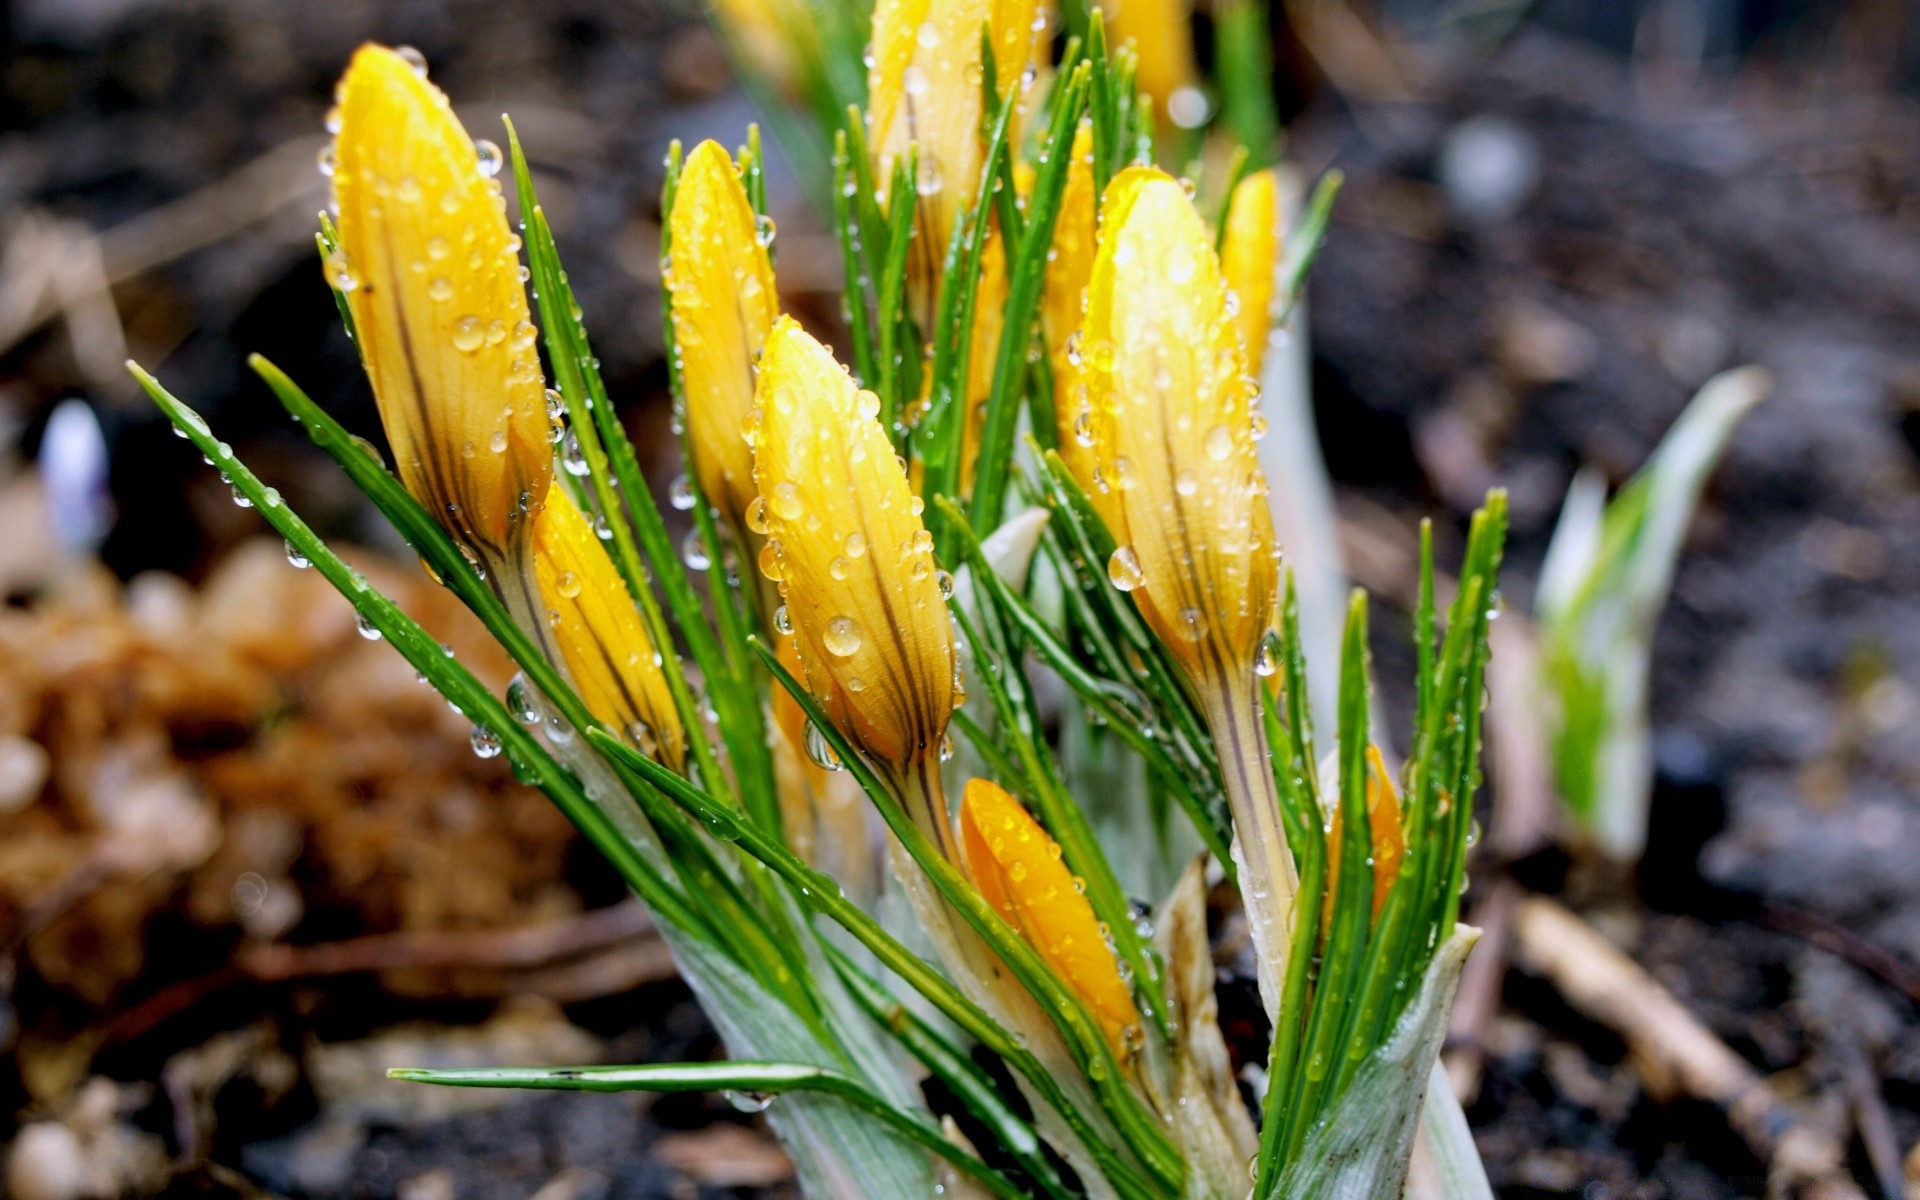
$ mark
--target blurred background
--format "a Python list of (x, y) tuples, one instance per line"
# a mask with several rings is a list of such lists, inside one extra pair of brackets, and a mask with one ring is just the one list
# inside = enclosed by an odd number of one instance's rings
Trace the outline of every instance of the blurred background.
[[(417, 46), (477, 137), (515, 116), (614, 396), (660, 493), (678, 472), (660, 351), (658, 194), (668, 139), (739, 141), (754, 115), (695, 4), (677, 0), (0, 0), (0, 1112), (9, 1193), (24, 1200), (143, 1195), (613, 1198), (790, 1195), (790, 1167), (753, 1118), (712, 1097), (632, 1098), (431, 1092), (382, 1080), (385, 1066), (703, 1058), (719, 1051), (646, 919), (544, 800), (469, 751), (467, 726), (282, 547), (138, 394), (121, 364), (135, 357), (203, 412), (258, 473), (468, 661), (504, 684), (507, 663), (272, 400), (244, 360), (265, 353), (357, 432), (379, 441), (378, 419), (313, 252), (323, 114), (350, 51), (365, 39)], [(1310, 294), (1316, 411), (1355, 579), (1398, 603), (1419, 518), (1451, 530), (1490, 485), (1512, 489), (1515, 541), (1505, 595), (1523, 610), (1569, 480), (1583, 463), (1625, 480), (1708, 376), (1746, 361), (1771, 369), (1776, 392), (1740, 429), (1694, 526), (1657, 639), (1652, 695), (1658, 780), (1649, 855), (1631, 886), (1586, 915), (1826, 1141), (1865, 1196), (1920, 1197), (1920, 461), (1920, 6), (1897, 0), (1295, 0), (1274, 13), (1275, 80), (1297, 165), (1348, 175)], [(1521, 955), (1454, 1040), (1471, 1121), (1501, 1197), (1758, 1197), (1792, 1151), (1751, 1133)], [(835, 321), (838, 258), (789, 176), (773, 180), (784, 299), (824, 330)], [(1591, 886), (1549, 850), (1484, 867), (1552, 893)], [(1377, 661), (1390, 694), (1411, 675), (1399, 615), (1383, 621)], [(1257, 1045), (1248, 982), (1227, 978), (1226, 1015)]]

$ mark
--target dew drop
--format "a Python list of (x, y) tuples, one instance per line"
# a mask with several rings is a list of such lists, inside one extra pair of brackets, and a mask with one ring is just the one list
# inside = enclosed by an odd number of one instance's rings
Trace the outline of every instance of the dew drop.
[(747, 506), (744, 516), (745, 521), (750, 531), (762, 535), (769, 534), (769, 526), (767, 520), (767, 503), (764, 496), (756, 496)]
[(677, 511), (689, 511), (694, 508), (696, 501), (694, 489), (690, 478), (683, 473), (673, 479), (669, 487), (669, 498), (671, 506)]
[(381, 640), (382, 635), (365, 613), (357, 612), (355, 618), (356, 628), (362, 638), (371, 641)]
[(1113, 552), (1108, 561), (1108, 577), (1114, 587), (1123, 592), (1132, 592), (1144, 582), (1144, 574), (1136, 553), (1131, 546), (1121, 546)]
[(322, 176), (331, 177), (336, 173), (336, 150), (334, 144), (329, 142), (319, 150), (316, 161), (317, 169)]
[(470, 730), (470, 745), (475, 755), (482, 759), (490, 759), (498, 756), (502, 751), (501, 739), (490, 730), (476, 723)]
[(809, 721), (805, 729), (804, 744), (809, 758), (816, 766), (829, 771), (840, 771), (844, 765), (818, 726)]
[(499, 174), (504, 161), (501, 149), (497, 144), (489, 139), (481, 138), (474, 142), (477, 159), (477, 168), (482, 177), (491, 178)]
[(697, 530), (690, 530), (683, 540), (681, 548), (682, 560), (689, 570), (703, 572), (711, 567), (711, 559)]
[(305, 569), (311, 566), (310, 560), (288, 540), (285, 544), (286, 557), (289, 564), (298, 569)]
[(324, 271), (329, 284), (338, 291), (349, 294), (360, 286), (360, 281), (346, 252), (342, 249), (336, 249), (328, 255), (324, 262)]
[(1204, 437), (1204, 449), (1209, 458), (1217, 462), (1224, 462), (1231, 456), (1234, 447), (1232, 433), (1224, 424), (1216, 424), (1209, 429)]
[(540, 716), (533, 702), (531, 687), (523, 674), (517, 673), (507, 686), (505, 697), (507, 707), (517, 720), (526, 725), (537, 725), (540, 721)]
[(399, 57), (418, 75), (423, 78), (428, 76), (428, 63), (423, 53), (411, 45), (402, 45), (395, 48), (394, 52)]
[(840, 657), (853, 656), (862, 646), (862, 636), (859, 626), (851, 617), (837, 615), (828, 622), (823, 639), (824, 644), (830, 653)]
[(1277, 634), (1269, 630), (1262, 639), (1256, 653), (1254, 668), (1257, 674), (1262, 677), (1271, 677), (1278, 671), (1281, 657), (1280, 641)]
[(798, 519), (805, 509), (799, 488), (790, 480), (783, 480), (774, 486), (771, 493), (770, 506), (775, 516), (784, 521), (790, 521)]
[(469, 314), (457, 319), (453, 324), (451, 336), (454, 347), (463, 353), (474, 353), (484, 344), (484, 329), (479, 317)]

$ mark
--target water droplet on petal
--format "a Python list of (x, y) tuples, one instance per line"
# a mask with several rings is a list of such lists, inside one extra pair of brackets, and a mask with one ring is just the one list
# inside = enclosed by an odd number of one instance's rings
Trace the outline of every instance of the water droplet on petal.
[(824, 644), (830, 653), (840, 657), (847, 657), (856, 653), (862, 646), (862, 636), (858, 623), (848, 616), (836, 616), (828, 622), (823, 639)]
[(1122, 546), (1115, 550), (1108, 560), (1108, 577), (1114, 587), (1123, 592), (1132, 592), (1144, 582), (1144, 574), (1136, 553), (1131, 546)]
[(469, 314), (461, 317), (454, 322), (451, 336), (454, 347), (463, 353), (475, 353), (484, 343), (484, 329), (479, 317)]

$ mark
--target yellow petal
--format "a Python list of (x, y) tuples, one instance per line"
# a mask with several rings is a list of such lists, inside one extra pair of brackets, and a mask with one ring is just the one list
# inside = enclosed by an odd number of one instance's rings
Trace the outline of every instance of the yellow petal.
[(1083, 120), (1077, 129), (1042, 293), (1041, 316), (1052, 370), (1056, 422), (1061, 457), (1084, 489), (1092, 487), (1092, 460), (1087, 443), (1088, 400), (1080, 366), (1080, 354), (1073, 341), (1082, 326), (1086, 286), (1092, 270), (1096, 244), (1096, 202), (1091, 121)]
[(1271, 313), (1277, 272), (1283, 248), (1278, 178), (1272, 168), (1248, 175), (1236, 187), (1231, 198), (1222, 255), (1223, 273), (1238, 302), (1237, 321), (1247, 358), (1248, 373), (1255, 379), (1260, 379), (1273, 318)]
[(1137, 56), (1136, 87), (1150, 99), (1157, 119), (1183, 127), (1195, 126), (1205, 115), (1205, 100), (1198, 86), (1191, 26), (1192, 0), (1098, 0), (1094, 7), (1104, 11), (1110, 46), (1132, 45)]
[[(1400, 871), (1406, 848), (1400, 800), (1378, 746), (1370, 745), (1368, 749), (1367, 808), (1373, 855), (1373, 887), (1371, 914), (1377, 918)], [(1332, 907), (1340, 875), (1340, 851), (1343, 822), (1340, 810), (1336, 805), (1330, 826), (1327, 843), (1328, 866), (1322, 910), (1322, 939), (1331, 925)]]
[(1178, 182), (1154, 168), (1131, 168), (1114, 179), (1103, 204), (1101, 243), (1088, 288), (1085, 345), (1096, 477), (1093, 497), (1120, 547), (1108, 571), (1116, 585), (1131, 591), (1148, 623), (1195, 682), (1248, 678), (1274, 607), (1277, 579), (1271, 519), (1251, 426), (1252, 391), (1209, 229)]
[(955, 647), (931, 543), (891, 444), (879, 423), (877, 396), (860, 389), (827, 349), (784, 316), (775, 326), (762, 358), (752, 439), (759, 494), (747, 522), (769, 536), (761, 567), (780, 587), (810, 691), (854, 744), (897, 778), (934, 762), (954, 705)]
[(1061, 860), (1060, 847), (1010, 794), (991, 781), (975, 778), (966, 785), (959, 816), (966, 869), (986, 900), (1007, 919), (1086, 1004), (1118, 1053), (1125, 1054), (1129, 1027), (1137, 1031), (1140, 1019), (1131, 994), (1082, 887)]
[(981, 253), (980, 273), (968, 361), (967, 415), (962, 434), (962, 496), (970, 496), (981, 442), (1003, 326), (1008, 287), (1003, 239), (995, 229), (990, 231)]
[(754, 213), (732, 159), (720, 145), (707, 140), (686, 158), (670, 215), (671, 263), (666, 274), (686, 401), (687, 438), (692, 467), (704, 495), (737, 525), (755, 494), (751, 454), (743, 432), (753, 401), (755, 364), (779, 311), (775, 280), (768, 252), (759, 239)]
[(956, 223), (976, 198), (986, 145), (982, 133), (983, 87), (982, 30), (991, 30), (997, 84), (1003, 97), (1019, 86), (1037, 45), (1038, 0), (880, 0), (874, 11), (869, 78), (869, 136), (877, 162), (876, 183), (889, 189), (895, 164), (911, 145), (919, 146), (917, 193), (919, 232), (908, 275), (915, 311), (926, 329), (939, 282), (941, 261)]
[(684, 766), (685, 740), (662, 669), (632, 598), (593, 529), (564, 488), (554, 490), (535, 525), (534, 555), (541, 595), (548, 610), (550, 625), (578, 694), (595, 717), (651, 757), (678, 771)]
[(799, 98), (806, 76), (821, 53), (812, 16), (796, 0), (714, 0), (712, 9), (735, 53), (744, 60), (742, 65), (760, 75), (780, 93), (791, 99)]
[(344, 287), (376, 398), (402, 480), (454, 536), (495, 564), (506, 561), (547, 497), (552, 457), (543, 381), (517, 255), (519, 240), (508, 232), (499, 181), (480, 174), (475, 147), (442, 94), (393, 51), (369, 44), (357, 51), (339, 89), (341, 126), (333, 151), (340, 251), (328, 270), (334, 285)]

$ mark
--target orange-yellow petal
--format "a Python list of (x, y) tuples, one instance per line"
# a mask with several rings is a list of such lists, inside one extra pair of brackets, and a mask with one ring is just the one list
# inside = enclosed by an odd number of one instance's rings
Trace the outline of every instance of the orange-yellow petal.
[(1281, 210), (1278, 177), (1271, 168), (1248, 175), (1236, 187), (1231, 198), (1222, 253), (1222, 269), (1238, 304), (1236, 317), (1247, 359), (1248, 374), (1260, 379), (1271, 328), (1276, 275), (1284, 247), (1281, 232)]
[(671, 258), (665, 281), (671, 297), (676, 345), (681, 356), (689, 458), (703, 494), (737, 525), (757, 492), (752, 477), (752, 455), (743, 432), (753, 404), (756, 364), (779, 310), (775, 280), (767, 249), (761, 242), (754, 213), (731, 157), (716, 142), (706, 141), (686, 158), (669, 218)]
[(880, 0), (874, 11), (869, 74), (868, 134), (876, 161), (876, 183), (889, 190), (895, 166), (910, 146), (918, 146), (918, 177), (915, 182), (918, 234), (908, 269), (915, 315), (926, 325), (938, 290), (942, 259), (955, 226), (977, 195), (986, 146), (982, 133), (983, 93), (982, 29), (991, 30), (996, 82), (1003, 97), (1019, 86), (1038, 44), (1038, 0)]
[(1185, 128), (1199, 124), (1206, 114), (1206, 101), (1199, 89), (1191, 27), (1192, 0), (1098, 0), (1094, 7), (1104, 11), (1110, 46), (1132, 45), (1137, 58), (1136, 85), (1152, 102), (1157, 119)]
[(327, 268), (332, 283), (344, 291), (401, 480), (451, 534), (494, 565), (509, 560), (545, 499), (551, 477), (552, 450), (542, 375), (517, 255), (519, 240), (508, 231), (499, 181), (482, 174), (474, 143), (454, 115), (446, 97), (396, 52), (369, 44), (357, 51), (338, 91), (341, 126), (332, 151), (340, 249)]
[(1087, 1005), (1117, 1052), (1125, 1054), (1129, 1028), (1137, 1029), (1140, 1020), (1133, 998), (1095, 914), (1080, 885), (1061, 860), (1061, 848), (1010, 794), (990, 781), (976, 778), (967, 783), (959, 814), (966, 869), (985, 899), (1008, 920)]
[(893, 449), (879, 422), (877, 396), (860, 389), (827, 349), (785, 316), (775, 326), (762, 358), (751, 438), (760, 496), (749, 511), (748, 524), (768, 535), (761, 570), (778, 584), (810, 689), (830, 717), (865, 754), (897, 775), (934, 761), (955, 701), (955, 646), (931, 543)]
[[(1372, 915), (1377, 918), (1399, 873), (1406, 849), (1401, 804), (1379, 747), (1370, 745), (1368, 749), (1367, 806), (1373, 853), (1373, 874)], [(1332, 907), (1340, 875), (1340, 850), (1343, 824), (1340, 811), (1336, 806), (1328, 835), (1328, 871), (1322, 908), (1322, 938), (1331, 924)]]
[(1083, 351), (1087, 370), (1095, 476), (1093, 496), (1119, 547), (1108, 570), (1117, 587), (1131, 591), (1150, 626), (1196, 683), (1249, 676), (1274, 607), (1278, 580), (1265, 480), (1257, 466), (1251, 413), (1253, 394), (1210, 230), (1177, 180), (1155, 169), (1135, 167), (1115, 178), (1103, 203), (1101, 241), (1089, 285)]
[(647, 755), (678, 771), (684, 766), (685, 739), (658, 655), (631, 597), (593, 528), (564, 488), (555, 489), (535, 525), (534, 556), (540, 591), (554, 636), (579, 697), (596, 718)]
[(806, 76), (821, 53), (814, 20), (805, 3), (794, 0), (713, 0), (713, 12), (733, 49), (746, 69), (756, 72), (780, 94), (790, 99), (799, 99)]
[(1074, 339), (1082, 326), (1086, 290), (1095, 254), (1097, 226), (1091, 121), (1083, 120), (1075, 134), (1061, 206), (1054, 232), (1049, 263), (1043, 283), (1041, 315), (1052, 374), (1057, 433), (1061, 457), (1083, 488), (1092, 488), (1092, 459), (1089, 451), (1088, 400)]

